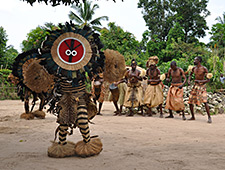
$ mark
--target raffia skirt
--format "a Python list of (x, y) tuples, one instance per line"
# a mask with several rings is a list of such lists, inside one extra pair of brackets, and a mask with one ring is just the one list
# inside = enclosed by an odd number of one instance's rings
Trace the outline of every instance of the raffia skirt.
[(144, 100), (144, 104), (150, 107), (155, 107), (163, 103), (163, 88), (161, 83), (157, 85), (148, 85), (146, 91), (145, 90)]

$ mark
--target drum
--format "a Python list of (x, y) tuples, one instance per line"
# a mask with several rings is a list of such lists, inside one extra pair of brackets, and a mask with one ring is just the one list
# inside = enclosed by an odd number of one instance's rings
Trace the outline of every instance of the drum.
[(117, 86), (113, 83), (109, 86), (109, 88), (112, 94), (113, 101), (117, 102), (119, 98), (119, 90)]
[(94, 84), (95, 94), (96, 95), (100, 95), (101, 89), (101, 82), (99, 81), (94, 81), (93, 86)]

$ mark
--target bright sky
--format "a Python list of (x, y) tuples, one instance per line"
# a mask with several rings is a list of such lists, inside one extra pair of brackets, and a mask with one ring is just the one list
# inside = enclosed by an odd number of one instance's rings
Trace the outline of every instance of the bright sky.
[[(68, 5), (67, 7), (62, 5), (55, 7), (48, 5), (36, 3), (32, 6), (21, 0), (0, 0), (0, 25), (5, 29), (8, 36), (8, 41), (7, 45), (13, 45), (20, 53), (21, 51), (20, 45), (24, 39), (25, 41), (27, 33), (32, 29), (35, 29), (38, 25), (43, 26), (47, 22), (51, 22), (55, 24), (64, 23), (69, 20), (68, 13), (72, 10)], [(119, 0), (115, 3), (110, 0), (100, 0), (92, 2), (99, 4), (100, 8), (96, 10), (96, 14), (94, 18), (105, 15), (109, 17), (109, 21), (101, 23), (106, 27), (108, 22), (115, 22), (119, 26), (120, 26), (126, 31), (132, 32), (139, 42), (142, 38), (142, 34), (147, 28), (144, 20), (141, 13), (141, 9), (138, 9), (137, 6), (138, 0), (125, 0), (122, 2)], [(225, 5), (224, 0), (209, 0), (208, 9), (212, 14), (207, 18), (207, 24), (211, 30), (212, 25), (216, 23), (215, 18), (222, 15), (225, 10)], [(210, 35), (207, 35), (204, 39), (200, 40), (206, 43), (209, 42)]]

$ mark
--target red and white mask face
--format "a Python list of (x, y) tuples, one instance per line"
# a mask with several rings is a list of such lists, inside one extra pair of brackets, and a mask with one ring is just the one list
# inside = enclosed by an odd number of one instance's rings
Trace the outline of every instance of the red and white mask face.
[(72, 64), (76, 64), (82, 61), (85, 55), (85, 47), (81, 41), (77, 39), (72, 37), (70, 37), (63, 39), (58, 45), (57, 49), (57, 53), (61, 61), (67, 64), (74, 65)]

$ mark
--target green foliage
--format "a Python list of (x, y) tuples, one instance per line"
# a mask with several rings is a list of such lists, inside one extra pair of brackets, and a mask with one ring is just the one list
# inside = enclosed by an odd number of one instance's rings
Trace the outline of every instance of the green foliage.
[(106, 16), (102, 16), (92, 20), (93, 15), (94, 17), (95, 11), (95, 10), (99, 8), (99, 6), (97, 4), (91, 5), (92, 3), (90, 1), (86, 0), (83, 4), (81, 2), (78, 6), (72, 5), (72, 7), (71, 8), (75, 10), (78, 14), (78, 15), (72, 11), (70, 11), (69, 16), (69, 17), (71, 20), (76, 22), (78, 27), (83, 28), (84, 26), (88, 26), (96, 30), (100, 31), (101, 29), (101, 28), (97, 26), (101, 26), (101, 21), (104, 20), (108, 20), (108, 17)]
[(7, 41), (8, 41), (6, 32), (3, 27), (0, 27), (0, 69), (3, 68), (7, 68), (11, 69), (12, 67), (13, 61), (14, 63), (14, 59), (18, 54), (17, 50), (15, 50), (13, 46), (7, 46)]
[(5, 69), (0, 69), (0, 100), (5, 99), (18, 99), (16, 92), (16, 87), (12, 84), (7, 81), (8, 76), (11, 72), (11, 70)]
[(162, 50), (163, 49), (167, 48), (166, 47), (166, 42), (162, 41), (155, 36), (154, 38), (150, 40), (147, 44), (146, 51), (146, 55), (149, 57), (154, 56), (158, 56), (159, 58), (159, 64), (161, 64), (164, 60), (164, 54)]
[(220, 81), (220, 75), (223, 71), (223, 64), (221, 60), (218, 56), (214, 55), (213, 55), (209, 58), (208, 58), (207, 62), (209, 67), (208, 68), (210, 73), (213, 73), (213, 77), (210, 82), (209, 84), (210, 84), (209, 88), (207, 88), (211, 91), (215, 91), (213, 90), (222, 88), (222, 85)]
[(0, 69), (0, 85), (5, 84), (6, 85), (10, 85), (10, 84), (7, 80), (7, 78), (12, 71), (8, 69)]
[(172, 16), (173, 16), (170, 9), (171, 2), (168, 0), (159, 1), (153, 0), (139, 0), (138, 7), (143, 9), (142, 13), (143, 15), (143, 17), (150, 31), (150, 37), (153, 38), (153, 36), (156, 36), (162, 41), (166, 40), (167, 35), (169, 31), (172, 26)]
[(193, 63), (191, 62), (186, 62), (185, 58), (181, 58), (177, 59), (173, 59), (173, 60), (168, 62), (164, 62), (159, 65), (159, 67), (161, 74), (166, 73), (167, 73), (170, 67), (170, 63), (173, 61), (175, 61), (178, 67), (182, 68), (184, 71), (187, 71), (189, 65), (193, 65)]
[(162, 42), (167, 40), (170, 29), (173, 27), (174, 23), (179, 23), (183, 29), (185, 34), (184, 41), (187, 42), (195, 42), (197, 37), (198, 38), (206, 36), (204, 31), (208, 29), (205, 18), (211, 13), (206, 9), (208, 1), (209, 0), (162, 0), (158, 1), (154, 0), (139, 0), (138, 7), (143, 9), (142, 13), (145, 21), (150, 31), (150, 37), (157, 35)]
[(217, 54), (220, 58), (224, 58), (225, 52), (225, 14), (224, 12), (222, 19), (221, 17), (217, 17), (216, 20), (219, 22), (215, 24), (214, 24), (211, 29), (211, 32), (208, 33), (212, 35), (210, 38), (211, 42), (208, 45), (213, 49), (217, 50), (218, 54)]
[(27, 35), (27, 40), (23, 40), (22, 43), (22, 51), (26, 51), (30, 50), (34, 48), (40, 48), (41, 46), (42, 41), (44, 41), (46, 36), (49, 35), (49, 34), (48, 30), (53, 30), (58, 28), (51, 23), (46, 23), (45, 26), (39, 26), (34, 29), (31, 30)]
[(132, 59), (135, 58), (140, 65), (141, 66), (145, 65), (143, 61), (143, 58), (140, 57), (141, 51), (140, 47), (140, 43), (137, 41), (132, 33), (124, 31), (121, 27), (115, 25), (115, 23), (109, 23), (108, 26), (109, 28), (107, 29), (105, 28), (100, 31), (101, 35), (100, 38), (102, 42), (104, 45), (104, 49), (112, 49), (120, 52), (125, 58), (126, 64), (129, 65)]
[[(185, 61), (190, 63), (191, 62), (192, 62), (195, 57), (200, 55), (201, 56), (205, 56), (202, 58), (205, 58), (204, 61), (207, 61), (207, 59), (210, 55), (210, 53), (206, 47), (206, 46), (202, 44), (197, 42), (193, 43), (186, 43), (180, 40), (182, 39), (178, 38), (177, 42), (173, 39), (172, 38), (172, 43), (170, 44), (169, 45), (170, 48), (165, 49), (167, 50), (163, 50), (164, 54), (166, 54), (165, 56), (170, 59), (176, 58), (177, 59), (181, 58), (185, 58)], [(167, 55), (169, 54), (170, 56)], [(168, 45), (166, 46), (168, 47)], [(206, 64), (205, 62), (204, 64)]]
[(7, 40), (7, 36), (6, 32), (3, 27), (0, 27), (0, 62), (2, 62), (2, 58), (4, 55), (6, 49), (6, 45), (8, 38)]

